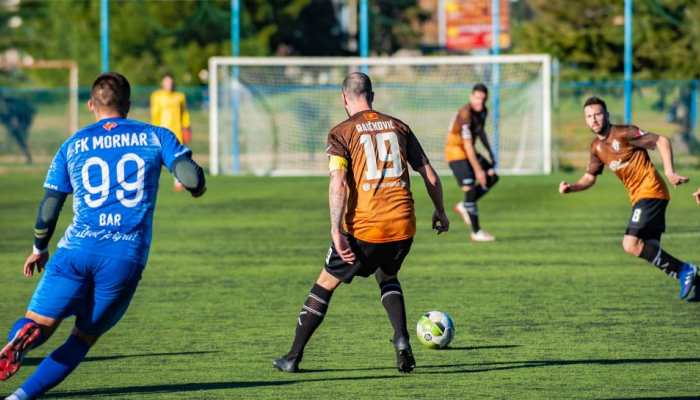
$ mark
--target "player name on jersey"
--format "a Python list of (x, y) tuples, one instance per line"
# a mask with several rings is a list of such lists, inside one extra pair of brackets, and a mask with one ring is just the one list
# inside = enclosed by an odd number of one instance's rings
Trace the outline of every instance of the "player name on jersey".
[(129, 133), (123, 133), (108, 135), (101, 135), (89, 137), (85, 137), (75, 141), (72, 145), (72, 153), (76, 154), (87, 151), (102, 149), (109, 149), (123, 147), (144, 146), (148, 146), (147, 137), (148, 135), (144, 132), (137, 133), (133, 132)]
[(355, 127), (358, 133), (373, 131), (382, 131), (392, 129), (394, 129), (394, 122), (391, 120), (380, 120), (378, 121), (368, 121), (356, 124)]

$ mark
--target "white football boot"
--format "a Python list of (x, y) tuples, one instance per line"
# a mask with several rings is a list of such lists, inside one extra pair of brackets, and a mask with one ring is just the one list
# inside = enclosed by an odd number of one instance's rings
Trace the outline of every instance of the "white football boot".
[(472, 241), (477, 242), (490, 242), (495, 241), (495, 237), (489, 233), (482, 229), (479, 230), (479, 231), (475, 233), (471, 233), (470, 237)]

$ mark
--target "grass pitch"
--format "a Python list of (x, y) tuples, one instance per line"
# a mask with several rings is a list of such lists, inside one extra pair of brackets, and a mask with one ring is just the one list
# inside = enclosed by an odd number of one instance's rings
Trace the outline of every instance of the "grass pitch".
[[(198, 201), (170, 190), (171, 179), (164, 178), (155, 220), (153, 249), (141, 285), (124, 319), (99, 342), (82, 365), (46, 398), (85, 399), (317, 399), (438, 398), (563, 399), (696, 398), (700, 393), (700, 303), (687, 303), (677, 300), (677, 284), (643, 261), (623, 254), (620, 243), (631, 210), (623, 188), (608, 172), (590, 192), (562, 197), (555, 192), (558, 181), (573, 176), (507, 177), (480, 204), (483, 226), (498, 237), (494, 244), (469, 244), (466, 227), (453, 215), (451, 233), (438, 237), (429, 230), (430, 203), (419, 179), (413, 178), (418, 218), (418, 235), (401, 273), (411, 332), (421, 313), (435, 308), (452, 314), (458, 332), (450, 350), (426, 350), (413, 340), (418, 369), (407, 377), (395, 371), (390, 329), (374, 279), (359, 279), (335, 292), (326, 320), (309, 344), (300, 374), (285, 374), (272, 370), (271, 360), (289, 349), (298, 310), (321, 267), (328, 245), (327, 178), (211, 178), (207, 195)], [(24, 310), (37, 281), (21, 277), (21, 264), (31, 246), (31, 235), (43, 174), (0, 174), (0, 280), (2, 287), (0, 326), (4, 331)], [(693, 174), (692, 185), (672, 190), (664, 247), (679, 258), (700, 261), (698, 248), (700, 211), (689, 198), (700, 177)], [(73, 321), (69, 319), (49, 342), (29, 355), (21, 372), (9, 382), (0, 383), (0, 396), (13, 391), (33, 370), (43, 356), (63, 342)], [(443, 177), (449, 206), (460, 197), (451, 177)], [(57, 240), (71, 216), (67, 205), (53, 242)]]

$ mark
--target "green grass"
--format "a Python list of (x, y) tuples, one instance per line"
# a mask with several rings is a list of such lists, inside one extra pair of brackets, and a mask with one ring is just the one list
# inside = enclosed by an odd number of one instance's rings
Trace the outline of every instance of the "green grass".
[[(499, 238), (494, 244), (468, 244), (466, 227), (454, 218), (451, 233), (438, 237), (429, 230), (429, 217), (432, 210), (422, 185), (414, 178), (419, 227), (415, 243), (401, 273), (411, 332), (421, 313), (435, 308), (452, 314), (458, 332), (450, 350), (438, 351), (423, 348), (414, 340), (418, 369), (407, 377), (394, 370), (389, 326), (374, 279), (360, 279), (336, 291), (326, 320), (310, 343), (302, 365), (308, 372), (289, 376), (272, 370), (271, 359), (287, 351), (292, 338), (297, 312), (322, 264), (329, 243), (325, 178), (211, 178), (207, 195), (198, 201), (169, 191), (170, 179), (164, 177), (155, 221), (153, 249), (141, 284), (125, 318), (97, 344), (86, 360), (49, 398), (88, 399), (104, 397), (122, 399), (284, 399), (473, 398), (526, 399), (690, 398), (700, 393), (700, 339), (699, 304), (678, 301), (676, 284), (647, 263), (623, 254), (620, 243), (630, 209), (623, 189), (610, 173), (603, 176), (597, 187), (586, 193), (561, 198), (556, 192), (557, 181), (574, 176), (507, 177), (480, 203), (483, 225)], [(21, 277), (21, 263), (31, 245), (31, 230), (43, 175), (39, 173), (0, 174), (0, 280), (2, 287), (0, 326), (6, 329), (23, 311), (37, 282)], [(698, 210), (689, 197), (693, 186), (673, 190), (674, 199), (669, 208), (665, 248), (680, 257), (698, 261)], [(32, 372), (40, 359), (64, 340), (73, 321), (69, 319), (49, 342), (32, 353), (16, 378), (0, 384), (0, 394), (9, 393)], [(448, 205), (460, 197), (451, 177), (444, 177)], [(71, 216), (67, 206), (58, 229), (65, 227)], [(695, 186), (700, 174), (693, 174)]]

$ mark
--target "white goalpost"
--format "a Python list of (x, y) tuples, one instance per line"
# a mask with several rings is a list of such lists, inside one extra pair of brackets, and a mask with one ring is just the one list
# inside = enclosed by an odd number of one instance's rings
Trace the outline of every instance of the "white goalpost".
[(78, 65), (76, 61), (72, 60), (34, 60), (30, 58), (28, 59), (14, 62), (0, 61), (0, 69), (4, 69), (8, 70), (13, 69), (42, 70), (40, 69), (64, 69), (68, 71), (68, 108), (67, 112), (68, 116), (68, 131), (72, 133), (77, 131), (79, 123), (78, 97), (79, 95)]
[(500, 118), (496, 122), (490, 115), (487, 121), (487, 133), (499, 132), (496, 138), (499, 170), (501, 174), (547, 174), (551, 172), (551, 59), (549, 55), (503, 55), (499, 56), (408, 57), (398, 58), (292, 58), (214, 57), (209, 60), (209, 88), (210, 170), (212, 174), (299, 175), (326, 174), (325, 142), (329, 129), (346, 119), (339, 88), (343, 79), (351, 71), (366, 71), (372, 79), (375, 96), (374, 108), (404, 121), (413, 129), (434, 166), (442, 172), (448, 171), (443, 152), (449, 126), (458, 109), (467, 102), (472, 86), (479, 82), (486, 83), (490, 90), (489, 96), (492, 100), (497, 92)]

